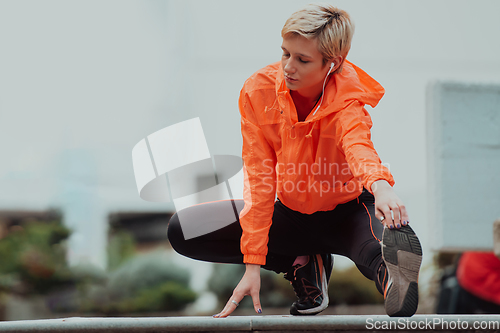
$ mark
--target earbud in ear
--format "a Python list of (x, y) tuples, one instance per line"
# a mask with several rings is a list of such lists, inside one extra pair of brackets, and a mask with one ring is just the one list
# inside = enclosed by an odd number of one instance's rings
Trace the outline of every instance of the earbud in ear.
[(327, 74), (327, 76), (330, 74), (333, 69), (335, 65), (333, 62), (332, 62), (330, 66), (329, 70)]

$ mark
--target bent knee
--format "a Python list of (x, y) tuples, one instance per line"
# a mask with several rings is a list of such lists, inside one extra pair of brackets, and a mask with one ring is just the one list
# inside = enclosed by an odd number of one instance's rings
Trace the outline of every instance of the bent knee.
[(178, 253), (182, 254), (183, 244), (185, 244), (185, 240), (179, 220), (177, 213), (175, 213), (170, 219), (167, 229), (167, 237), (173, 249)]

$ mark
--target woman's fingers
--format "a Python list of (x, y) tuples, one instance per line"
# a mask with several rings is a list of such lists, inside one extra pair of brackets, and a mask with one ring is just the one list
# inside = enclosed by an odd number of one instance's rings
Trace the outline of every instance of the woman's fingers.
[(401, 217), (400, 210), (399, 206), (395, 203), (394, 203), (390, 206), (392, 213), (393, 217), (393, 221), (394, 227), (399, 228), (401, 227)]
[(379, 219), (383, 225), (389, 228), (394, 228), (394, 224), (390, 208), (387, 206), (379, 210), (380, 214), (380, 218)]
[(224, 308), (220, 313), (212, 316), (216, 318), (221, 318), (229, 316), (239, 305), (239, 304), (244, 297), (250, 295), (253, 300), (255, 310), (258, 314), (262, 312), (259, 298), (260, 286), (260, 265), (252, 264), (246, 264), (246, 270), (244, 275), (234, 290), (232, 295), (226, 304)]
[(374, 191), (375, 201), (375, 205), (376, 217), (380, 219), (381, 223), (385, 226), (391, 229), (396, 228), (400, 228), (408, 224), (409, 220), (408, 214), (406, 208), (403, 203), (395, 193), (391, 187), (387, 187), (376, 191)]
[(239, 305), (242, 299), (241, 298), (238, 302), (236, 299), (234, 295), (229, 299), (224, 308), (220, 313), (213, 316), (215, 318), (223, 318), (229, 316)]
[(401, 213), (402, 225), (407, 226), (409, 222), (409, 216), (405, 206), (404, 205), (400, 205)]
[(402, 203), (398, 204), (395, 203), (378, 210), (379, 219), (381, 223), (389, 228), (400, 228), (409, 224), (409, 217), (406, 208)]
[(261, 312), (262, 314), (262, 308), (260, 303), (260, 299), (259, 290), (255, 290), (251, 295), (252, 298), (255, 311), (260, 314)]

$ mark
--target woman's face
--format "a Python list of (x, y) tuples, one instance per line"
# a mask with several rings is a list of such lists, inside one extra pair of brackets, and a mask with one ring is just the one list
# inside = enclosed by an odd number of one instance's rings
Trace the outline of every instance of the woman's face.
[(315, 97), (321, 93), (324, 80), (328, 72), (330, 63), (323, 65), (323, 55), (318, 51), (317, 39), (308, 39), (299, 35), (291, 35), (283, 39), (282, 47), (283, 53), (281, 62), (287, 88), (296, 91), (302, 96)]

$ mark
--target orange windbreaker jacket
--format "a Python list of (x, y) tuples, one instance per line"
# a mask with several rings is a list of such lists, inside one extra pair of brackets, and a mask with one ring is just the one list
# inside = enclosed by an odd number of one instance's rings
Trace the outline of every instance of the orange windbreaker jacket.
[(385, 92), (382, 86), (354, 64), (345, 61), (342, 73), (333, 74), (326, 85), (322, 104), (315, 114), (311, 112), (304, 122), (299, 122), (293, 101), (286, 85), (280, 63), (271, 64), (252, 75), (245, 83), (240, 93), (239, 104), (243, 142), (242, 154), (245, 174), (244, 195), (245, 206), (240, 215), (242, 230), (241, 247), (245, 263), (265, 265), (267, 252), (268, 232), (271, 225), (276, 195), (283, 204), (293, 210), (306, 214), (334, 209), (337, 205), (352, 200), (361, 194), (363, 186), (370, 191), (373, 181), (385, 179), (393, 186), (394, 180), (388, 169), (382, 165), (371, 140), (371, 119), (363, 105), (376, 106)]

